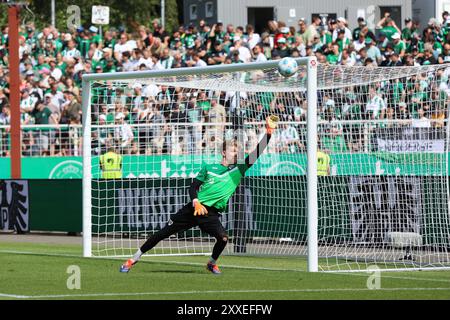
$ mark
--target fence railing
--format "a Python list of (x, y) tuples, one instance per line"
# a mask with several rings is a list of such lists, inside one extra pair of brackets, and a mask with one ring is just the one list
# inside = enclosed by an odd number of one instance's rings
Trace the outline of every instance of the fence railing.
[[(170, 154), (174, 155), (193, 154), (220, 154), (224, 140), (240, 135), (246, 152), (250, 152), (254, 149), (264, 133), (264, 122), (244, 122), (241, 127), (233, 127), (231, 123), (161, 123), (92, 125), (92, 151), (94, 156), (104, 153), (111, 145), (122, 154), (138, 154), (153, 155)], [(328, 153), (367, 153), (378, 151), (414, 152), (414, 150), (429, 152), (447, 150), (447, 120), (346, 120), (318, 121), (319, 147)], [(22, 156), (27, 157), (58, 156), (82, 156), (82, 125), (23, 125), (21, 140)], [(267, 153), (306, 153), (306, 121), (297, 122), (280, 122), (279, 127), (268, 146)], [(10, 126), (3, 124), (0, 128), (0, 157), (9, 157), (11, 145), (10, 134)]]

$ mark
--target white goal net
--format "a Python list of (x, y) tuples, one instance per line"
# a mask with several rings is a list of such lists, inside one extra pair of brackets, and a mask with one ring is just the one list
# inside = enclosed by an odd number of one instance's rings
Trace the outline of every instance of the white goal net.
[[(302, 65), (292, 78), (281, 77), (273, 61), (257, 70), (246, 69), (249, 65), (233, 66), (233, 72), (224, 67), (217, 73), (204, 72), (206, 68), (191, 68), (170, 73), (147, 73), (146, 77), (107, 75), (87, 78), (83, 91), (84, 110), (90, 110), (90, 121), (84, 120), (85, 154), (84, 211), (85, 240), (89, 241), (87, 256), (130, 256), (151, 235), (166, 225), (171, 215), (190, 201), (187, 189), (203, 164), (220, 163), (223, 142), (234, 137), (240, 142), (241, 159), (253, 150), (264, 133), (264, 121), (269, 114), (280, 116), (280, 124), (264, 153), (248, 171), (221, 218), (230, 238), (224, 254), (303, 256), (308, 255), (308, 141), (307, 130), (308, 108), (308, 68)], [(448, 142), (449, 66), (435, 66), (380, 68), (329, 66), (318, 65), (317, 70), (317, 137), (318, 141), (317, 214), (317, 246), (319, 270), (361, 270), (373, 265), (389, 269), (450, 267), (450, 240)], [(195, 228), (169, 237), (147, 254), (210, 254), (215, 240)], [(118, 156), (101, 167), (101, 156), (113, 150)]]

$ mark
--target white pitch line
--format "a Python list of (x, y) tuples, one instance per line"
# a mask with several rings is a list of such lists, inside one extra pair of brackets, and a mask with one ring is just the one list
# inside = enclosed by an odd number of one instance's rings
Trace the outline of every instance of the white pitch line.
[(258, 290), (241, 290), (195, 291), (164, 292), (117, 293), (68, 294), (66, 295), (44, 295), (28, 296), (14, 295), (0, 294), (0, 296), (5, 296), (20, 299), (39, 299), (62, 298), (77, 298), (90, 297), (133, 296), (144, 296), (167, 295), (176, 295), (199, 294), (216, 294), (239, 293), (284, 293), (288, 292), (295, 293), (310, 293), (333, 292), (341, 292), (370, 291), (374, 292), (381, 291), (450, 291), (450, 288), (444, 288), (382, 288), (378, 289), (358, 288), (312, 289), (302, 289)]
[(31, 298), (31, 296), (17, 295), (10, 294), (6, 294), (0, 293), (0, 297), (12, 298), (21, 299), (27, 299)]

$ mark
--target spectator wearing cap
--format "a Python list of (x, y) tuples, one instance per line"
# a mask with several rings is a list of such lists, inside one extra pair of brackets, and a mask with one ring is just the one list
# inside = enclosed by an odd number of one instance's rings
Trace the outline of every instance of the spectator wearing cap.
[(359, 38), (359, 35), (361, 32), (366, 26), (367, 25), (365, 19), (362, 17), (358, 17), (357, 21), (358, 25), (359, 26), (354, 29), (353, 28), (352, 36), (354, 40)]
[(209, 65), (213, 65), (220, 64), (224, 63), (226, 57), (226, 53), (224, 49), (223, 48), (222, 43), (220, 40), (216, 40), (214, 43), (213, 47), (207, 55), (208, 66)]
[(225, 64), (230, 64), (245, 63), (239, 57), (239, 51), (237, 50), (232, 50), (228, 56), (227, 56), (225, 60)]
[(230, 52), (237, 51), (238, 51), (239, 55), (239, 60), (243, 61), (245, 63), (251, 62), (252, 56), (252, 55), (249, 49), (246, 47), (242, 45), (242, 41), (239, 36), (235, 36), (233, 39), (233, 47), (230, 48)]
[(352, 40), (353, 40), (351, 31), (349, 30), (347, 26), (347, 22), (345, 18), (341, 17), (340, 16), (337, 20), (337, 27), (333, 32), (333, 41), (336, 41), (338, 37), (340, 30), (344, 30), (344, 37), (345, 41), (350, 41), (350, 44)]
[(287, 44), (287, 39), (283, 37), (278, 39), (278, 47), (273, 50), (272, 55), (273, 56), (278, 56), (281, 58), (287, 57), (291, 55), (291, 51)]
[(406, 52), (406, 45), (404, 41), (402, 40), (401, 39), (401, 35), (398, 33), (394, 33), (396, 34), (392, 35), (394, 50), (394, 52), (398, 54), (398, 55), (401, 60), (404, 56)]
[(101, 36), (98, 32), (99, 31), (97, 27), (95, 26), (91, 26), (89, 27), (89, 31), (91, 34), (91, 41), (92, 43), (96, 43), (97, 45), (103, 42), (103, 40)]
[(403, 66), (402, 60), (400, 59), (400, 55), (396, 52), (395, 51), (390, 55), (389, 60), (387, 66), (392, 67), (396, 67)]
[(94, 72), (97, 73), (103, 73), (103, 69), (101, 65), (99, 64), (100, 65), (96, 65), (94, 69)]
[(338, 31), (338, 35), (335, 42), (337, 43), (339, 47), (339, 51), (341, 52), (345, 49), (348, 49), (350, 44), (351, 44), (351, 40), (350, 39), (346, 37), (346, 30), (344, 29), (339, 29)]
[(383, 55), (387, 47), (390, 43), (386, 35), (383, 31), (380, 31), (379, 36), (377, 39), (377, 46), (380, 50)]
[(93, 60), (93, 65), (95, 69), (99, 64), (102, 68), (102, 71), (106, 66), (109, 60), (111, 60), (113, 57), (113, 50), (110, 48), (103, 48), (102, 51), (102, 55), (101, 59), (97, 61)]
[(387, 39), (390, 43), (392, 40), (392, 34), (393, 36), (396, 32), (397, 33), (401, 34), (401, 31), (397, 26), (394, 20), (390, 17), (390, 13), (389, 12), (385, 12), (384, 17), (377, 23), (376, 28), (381, 30), (379, 31), (384, 34), (387, 38)]
[(371, 59), (374, 63), (378, 65), (382, 63), (383, 59), (383, 57), (380, 50), (375, 44), (375, 40), (370, 37), (367, 37), (365, 41), (366, 43), (366, 45), (367, 57)]
[(285, 38), (286, 39), (288, 44), (289, 44), (289, 40), (291, 37), (290, 33), (290, 29), (288, 27), (284, 26), (279, 29), (280, 32), (278, 37), (277, 38), (277, 42), (278, 44), (278, 39), (283, 38)]

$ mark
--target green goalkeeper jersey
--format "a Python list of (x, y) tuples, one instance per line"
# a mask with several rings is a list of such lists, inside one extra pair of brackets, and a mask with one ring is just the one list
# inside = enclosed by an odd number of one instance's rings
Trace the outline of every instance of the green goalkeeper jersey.
[(245, 173), (248, 168), (246, 164), (242, 164), (232, 165), (228, 167), (224, 166), (221, 164), (208, 164), (203, 166), (196, 179), (203, 182), (201, 186), (197, 197), (201, 204), (208, 206), (214, 207), (221, 212), (225, 210), (229, 199), (235, 191)]

